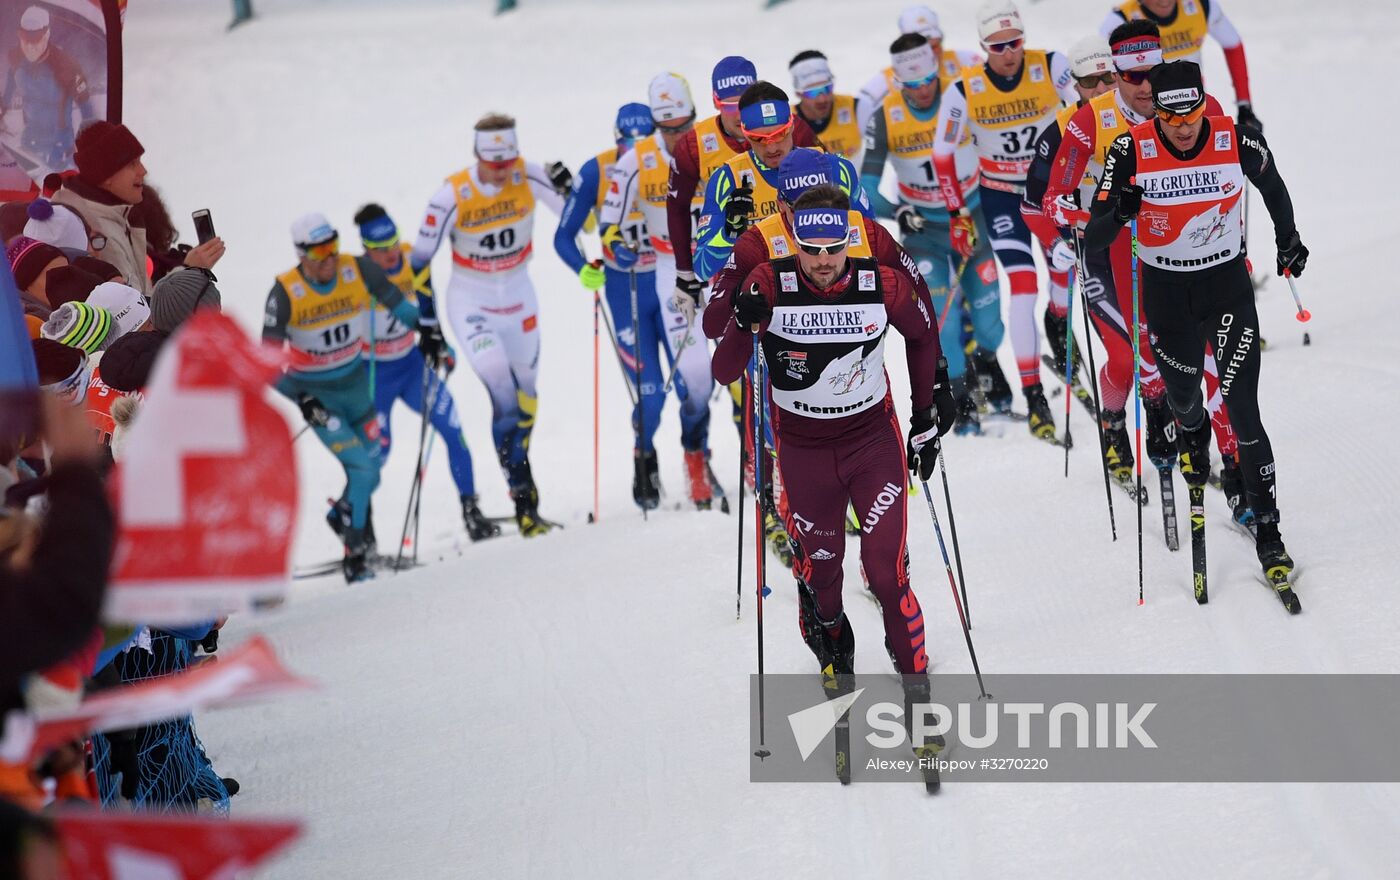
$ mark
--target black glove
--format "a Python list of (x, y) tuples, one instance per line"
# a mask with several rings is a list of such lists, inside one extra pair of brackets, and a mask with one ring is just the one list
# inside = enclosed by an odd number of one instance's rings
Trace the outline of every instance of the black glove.
[(753, 283), (747, 291), (738, 293), (734, 296), (734, 310), (736, 318), (741, 328), (752, 330), (771, 319), (773, 311), (757, 283)]
[(910, 204), (901, 204), (895, 210), (894, 217), (902, 234), (908, 236), (921, 232), (925, 227), (926, 219)]
[(1117, 198), (1114, 211), (1114, 217), (1120, 223), (1126, 223), (1136, 216), (1141, 208), (1142, 198), (1144, 192), (1143, 187), (1130, 183), (1117, 188)]
[(914, 411), (911, 416), (910, 429), (906, 453), (911, 473), (918, 473), (922, 480), (928, 480), (932, 475), (940, 449), (939, 439), (953, 427), (957, 414), (957, 405), (951, 389), (946, 358), (939, 357), (935, 380), (933, 406), (927, 409)]
[(725, 226), (731, 237), (736, 238), (749, 226), (749, 219), (754, 210), (753, 191), (751, 187), (742, 186), (734, 190), (725, 206)]
[(1302, 243), (1299, 235), (1295, 229), (1286, 244), (1277, 247), (1277, 274), (1282, 275), (1287, 271), (1293, 277), (1301, 276), (1305, 267), (1310, 252)]
[(1259, 134), (1263, 134), (1263, 127), (1262, 123), (1254, 113), (1249, 102), (1240, 102), (1237, 106), (1236, 122)]
[(318, 398), (304, 392), (298, 395), (297, 401), (306, 422), (315, 427), (326, 427), (329, 423), (331, 417), (329, 412)]
[(433, 323), (432, 325), (420, 325), (418, 347), (432, 368), (436, 370), (441, 366), (447, 352), (447, 346), (439, 326)]
[(566, 195), (571, 191), (573, 184), (573, 178), (569, 169), (560, 160), (547, 164), (544, 169), (553, 188), (562, 195)]

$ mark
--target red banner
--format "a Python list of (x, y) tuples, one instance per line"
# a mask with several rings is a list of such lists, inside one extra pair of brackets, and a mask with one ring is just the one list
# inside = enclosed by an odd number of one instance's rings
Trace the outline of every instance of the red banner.
[(131, 430), (124, 455), (109, 482), (120, 524), (112, 585), (107, 594), (107, 619), (147, 623), (186, 623), (249, 608), (258, 600), (282, 597), (287, 587), (297, 504), (297, 468), (287, 421), (265, 399), (270, 381), (280, 372), (284, 357), (250, 340), (229, 317), (209, 310), (198, 312), (161, 351), (145, 393), (146, 401)]
[(111, 813), (69, 813), (56, 816), (69, 879), (92, 880), (225, 880), (264, 862), (301, 834), (301, 823), (294, 821), (262, 820), (229, 820), (139, 816)]

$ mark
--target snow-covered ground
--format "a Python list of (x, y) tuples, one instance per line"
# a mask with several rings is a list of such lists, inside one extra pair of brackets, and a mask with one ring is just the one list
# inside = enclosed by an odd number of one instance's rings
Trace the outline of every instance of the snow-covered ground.
[[(235, 812), (304, 815), (311, 832), (268, 877), (720, 876), (1387, 877), (1400, 862), (1400, 788), (1380, 785), (951, 785), (936, 799), (902, 786), (779, 786), (748, 783), (748, 676), (754, 669), (752, 577), (745, 577), (745, 619), (734, 621), (734, 517), (663, 511), (644, 524), (631, 503), (626, 394), (610, 360), (604, 362), (602, 523), (583, 523), (591, 502), (591, 301), (548, 247), (554, 219), (538, 219), (534, 280), (541, 293), (544, 346), (534, 458), (543, 511), (569, 527), (524, 547), (517, 538), (465, 545), (445, 460), (435, 457), (423, 504), (424, 544), (433, 566), (350, 589), (332, 579), (298, 582), (284, 610), (230, 622), (225, 643), (264, 631), (294, 669), (324, 684), (311, 698), (202, 715), (199, 728), (220, 771), (242, 781)], [(1306, 349), (1283, 283), (1273, 279), (1259, 297), (1267, 352), (1260, 396), (1277, 455), (1284, 535), (1302, 567), (1303, 616), (1291, 619), (1255, 580), (1252, 548), (1225, 528), (1224, 502), (1210, 495), (1211, 605), (1191, 601), (1188, 555), (1164, 549), (1156, 503), (1146, 510), (1146, 605), (1137, 606), (1132, 514), (1116, 493), (1120, 541), (1109, 543), (1092, 424), (1076, 407), (1070, 479), (1061, 477), (1061, 453), (1012, 429), (1003, 439), (951, 438), (947, 453), (983, 672), (1397, 672), (1395, 626), (1400, 604), (1381, 546), (1400, 528), (1393, 504), (1400, 484), (1385, 448), (1398, 431), (1394, 329), (1400, 306), (1372, 267), (1398, 226), (1379, 198), (1396, 124), (1373, 95), (1391, 78), (1391, 59), (1374, 47), (1400, 23), (1390, 3), (1229, 0), (1228, 11), (1247, 41), (1256, 102), (1314, 256), (1301, 286), (1315, 315)], [(147, 165), (179, 218), (207, 206), (230, 251), (218, 270), (225, 307), (255, 333), (271, 277), (294, 262), (287, 227), (297, 213), (323, 209), (353, 242), (351, 212), (366, 200), (382, 201), (408, 232), (439, 179), (470, 162), (470, 124), (488, 109), (515, 113), (527, 155), (577, 165), (609, 143), (612, 114), (662, 69), (685, 73), (704, 109), (710, 67), (721, 54), (744, 53), (785, 87), (787, 58), (806, 47), (825, 50), (845, 92), (885, 64), (899, 1), (798, 0), (764, 13), (759, 0), (642, 3), (528, 0), (508, 18), (492, 18), (488, 1), (257, 0), (258, 21), (225, 34), (226, 0), (144, 0), (128, 9), (126, 118), (148, 148)], [(936, 671), (970, 670), (927, 517), (911, 507), (911, 553)], [(341, 481), (331, 456), (310, 440), (299, 445), (303, 499), (296, 560), (309, 563), (337, 553), (320, 515)], [(509, 508), (491, 453), (487, 397), (465, 366), (452, 377), (487, 512)], [(810, 672), (787, 575), (770, 568), (766, 656), (769, 671)], [(1063, 47), (1097, 27), (1107, 0), (1049, 0), (1023, 8), (1032, 45)], [(411, 473), (417, 418), (399, 410), (396, 447), (376, 502), (381, 539), (399, 530)], [(854, 598), (848, 608), (861, 645), (858, 672), (887, 672), (874, 605)], [(737, 442), (723, 401), (715, 405), (712, 438), (716, 467), (733, 493)], [(938, 3), (950, 47), (973, 46), (972, 0)], [(659, 438), (664, 481), (679, 496), (682, 471), (673, 405)], [(1256, 199), (1255, 265), (1271, 266), (1270, 228)], [(1218, 48), (1206, 52), (1207, 78), (1229, 102), (1228, 80)], [(905, 385), (898, 355), (890, 358), (900, 406)], [(1300, 755), (1328, 743), (1296, 742)]]

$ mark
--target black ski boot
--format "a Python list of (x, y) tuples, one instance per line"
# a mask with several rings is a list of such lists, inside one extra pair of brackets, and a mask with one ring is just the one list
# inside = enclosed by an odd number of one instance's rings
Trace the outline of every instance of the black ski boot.
[[(1068, 321), (1068, 314), (1055, 315), (1048, 307), (1044, 314), (1044, 326), (1046, 337), (1051, 349), (1054, 367), (1057, 377), (1063, 378), (1066, 374), (1066, 360)], [(1078, 345), (1076, 343), (1073, 359), (1073, 375), (1077, 375), (1081, 366), (1082, 360)]]
[(480, 510), (478, 504), (478, 495), (462, 495), (460, 498), (464, 523), (470, 539), (474, 542), (499, 536), (501, 532), (499, 525), (487, 518)]
[(972, 376), (969, 363), (969, 373), (950, 381), (957, 406), (957, 413), (953, 429), (955, 433), (961, 436), (981, 434), (980, 419), (976, 403), (970, 390), (970, 383), (977, 382)]
[(635, 503), (644, 510), (653, 510), (660, 506), (660, 493), (657, 457), (655, 451), (647, 452), (634, 449), (634, 479), (632, 492)]
[(550, 530), (551, 525), (540, 517), (538, 511), (538, 495), (528, 460), (516, 470), (516, 480), (512, 483), (510, 494), (516, 509), (515, 516), (520, 534), (524, 537), (533, 537), (544, 534)]
[(1259, 513), (1254, 519), (1257, 525), (1256, 542), (1256, 553), (1266, 576), (1272, 580), (1280, 574), (1285, 577), (1291, 574), (1294, 568), (1294, 563), (1286, 550), (1279, 531), (1279, 514), (1277, 510)]
[(1203, 418), (1199, 428), (1187, 430), (1178, 423), (1177, 430), (1177, 445), (1179, 452), (1180, 471), (1189, 487), (1200, 487), (1206, 485), (1210, 472), (1210, 428), (1208, 419)]
[(343, 541), (346, 530), (350, 528), (352, 521), (352, 508), (350, 503), (347, 499), (343, 498), (332, 502), (326, 516), (327, 524), (339, 539)]
[(1177, 432), (1175, 420), (1164, 395), (1155, 401), (1144, 401), (1144, 410), (1146, 429), (1146, 447), (1149, 460), (1159, 471), (1172, 469), (1175, 454), (1175, 437)]
[(1103, 410), (1101, 423), (1105, 437), (1104, 455), (1106, 465), (1112, 478), (1121, 483), (1125, 483), (1131, 479), (1135, 462), (1131, 444), (1126, 429), (1126, 415), (1124, 410)]
[(1000, 413), (1007, 413), (1011, 411), (1012, 403), (1012, 392), (994, 352), (978, 349), (974, 355), (978, 380), (981, 391), (992, 411)]
[[(939, 790), (941, 783), (939, 773), (934, 763), (947, 744), (942, 734), (920, 736), (919, 741), (915, 741), (914, 721), (917, 713), (925, 713), (923, 706), (932, 702), (931, 687), (927, 675), (902, 675), (904, 690), (904, 720), (907, 734), (916, 757), (928, 792), (932, 794)], [(927, 725), (937, 724), (938, 718), (929, 711), (924, 719)]]
[(1222, 455), (1222, 465), (1220, 477), (1221, 489), (1232, 511), (1233, 520), (1242, 526), (1251, 527), (1254, 519), (1254, 514), (1247, 501), (1243, 476), (1238, 463), (1237, 455)]
[(352, 584), (374, 578), (375, 574), (370, 564), (367, 544), (363, 530), (348, 528), (346, 532), (342, 570), (347, 583)]
[(805, 583), (799, 582), (798, 588), (799, 604), (799, 625), (804, 641), (816, 656), (823, 676), (823, 685), (828, 691), (828, 698), (851, 691), (852, 683), (844, 677), (852, 675), (855, 649), (853, 630), (844, 612), (835, 622), (828, 624), (819, 619), (809, 589)]
[(1028, 426), (1031, 434), (1039, 439), (1054, 441), (1056, 429), (1055, 423), (1041, 384), (1037, 383), (1023, 388), (1028, 408)]

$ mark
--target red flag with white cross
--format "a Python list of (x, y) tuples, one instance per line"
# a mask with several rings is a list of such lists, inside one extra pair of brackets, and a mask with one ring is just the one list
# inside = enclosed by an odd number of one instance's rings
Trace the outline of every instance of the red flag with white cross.
[(208, 880), (241, 876), (291, 843), (301, 832), (301, 822), (260, 819), (241, 820), (90, 812), (59, 813), (55, 818), (61, 842), (67, 877), (88, 880)]
[(285, 595), (297, 504), (297, 472), (287, 420), (266, 400), (269, 385), (285, 363), (285, 356), (253, 342), (229, 317), (207, 310), (197, 312), (162, 349), (145, 392), (146, 402), (138, 414), (109, 485), (120, 528), (105, 614), (109, 620), (158, 624), (189, 622), (248, 608), (256, 601)]

